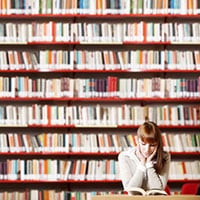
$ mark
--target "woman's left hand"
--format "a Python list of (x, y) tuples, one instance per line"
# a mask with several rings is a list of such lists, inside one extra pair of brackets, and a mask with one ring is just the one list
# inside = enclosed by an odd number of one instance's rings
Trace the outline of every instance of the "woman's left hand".
[(157, 147), (156, 147), (152, 154), (147, 158), (146, 162), (150, 162), (156, 154), (157, 150)]
[(144, 165), (146, 161), (144, 156), (143, 155), (140, 150), (140, 148), (141, 147), (137, 146), (136, 153), (137, 158), (138, 158), (143, 165)]

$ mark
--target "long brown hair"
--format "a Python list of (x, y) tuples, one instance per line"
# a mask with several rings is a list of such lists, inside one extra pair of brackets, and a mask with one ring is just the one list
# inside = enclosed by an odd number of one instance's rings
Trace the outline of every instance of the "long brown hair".
[(155, 144), (156, 142), (157, 146), (157, 151), (155, 157), (155, 162), (156, 160), (155, 167), (157, 174), (158, 172), (159, 174), (162, 169), (165, 161), (163, 151), (163, 146), (161, 132), (159, 128), (155, 123), (151, 121), (146, 121), (148, 122), (145, 122), (138, 128), (137, 133), (138, 139), (140, 138), (143, 142), (153, 144), (151, 143)]

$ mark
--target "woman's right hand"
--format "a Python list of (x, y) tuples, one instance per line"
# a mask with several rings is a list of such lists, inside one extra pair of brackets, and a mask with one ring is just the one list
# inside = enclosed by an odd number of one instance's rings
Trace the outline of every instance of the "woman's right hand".
[(142, 154), (140, 150), (139, 146), (137, 146), (136, 153), (137, 158), (138, 158), (143, 165), (145, 164), (146, 160), (146, 159)]
[(153, 153), (147, 158), (147, 162), (150, 162), (156, 154), (157, 152), (157, 147), (156, 147)]

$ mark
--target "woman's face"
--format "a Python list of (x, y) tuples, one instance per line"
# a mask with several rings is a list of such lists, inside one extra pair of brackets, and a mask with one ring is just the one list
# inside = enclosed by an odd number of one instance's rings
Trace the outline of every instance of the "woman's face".
[(144, 158), (148, 158), (157, 148), (157, 144), (155, 143), (147, 143), (146, 141), (146, 143), (140, 139), (139, 140), (139, 144), (140, 150), (141, 152), (144, 157)]

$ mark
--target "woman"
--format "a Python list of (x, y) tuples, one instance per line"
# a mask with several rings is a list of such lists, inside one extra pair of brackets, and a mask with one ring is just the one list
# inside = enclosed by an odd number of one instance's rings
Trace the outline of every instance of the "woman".
[(168, 178), (170, 161), (170, 157), (169, 153), (168, 153), (163, 150), (163, 146), (162, 141), (161, 132), (157, 125), (153, 122), (148, 121), (143, 124), (138, 128), (137, 133), (137, 147), (134, 147), (133, 149), (121, 152), (118, 157), (119, 165), (120, 175), (125, 192), (126, 191), (133, 187), (139, 187), (145, 190), (149, 190), (156, 189), (164, 190), (167, 184)]

